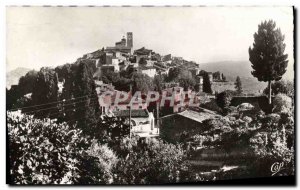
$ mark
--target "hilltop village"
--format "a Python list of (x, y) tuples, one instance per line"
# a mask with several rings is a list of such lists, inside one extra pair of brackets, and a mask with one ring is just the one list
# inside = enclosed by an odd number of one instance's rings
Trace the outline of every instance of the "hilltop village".
[[(172, 136), (170, 142), (177, 138), (176, 134), (191, 130), (193, 127), (201, 126), (203, 122), (210, 119), (221, 118), (224, 112), (228, 112), (227, 107), (231, 106), (231, 113), (237, 115), (237, 107), (242, 103), (251, 103), (259, 109), (258, 102), (266, 97), (249, 97), (242, 93), (241, 84), (237, 91), (235, 82), (226, 81), (226, 76), (218, 71), (204, 71), (195, 61), (188, 61), (181, 57), (173, 56), (171, 54), (163, 55), (145, 47), (134, 50), (133, 32), (129, 32), (113, 46), (104, 47), (91, 53), (84, 54), (73, 63), (59, 66), (54, 69), (50, 68), (42, 68), (40, 72), (31, 71), (21, 78), (18, 85), (13, 86), (8, 92), (11, 102), (17, 102), (7, 106), (14, 108), (22, 105), (43, 104), (52, 100), (58, 100), (56, 115), (51, 114), (52, 110), (46, 106), (41, 116), (60, 117), (64, 120), (69, 119), (76, 121), (76, 116), (72, 113), (75, 109), (66, 112), (65, 107), (70, 108), (68, 101), (76, 102), (80, 95), (88, 93), (92, 95), (94, 88), (98, 102), (83, 102), (74, 106), (81, 108), (76, 110), (84, 113), (90, 104), (93, 103), (93, 109), (98, 110), (101, 116), (113, 116), (129, 122), (131, 132), (141, 137), (154, 137), (159, 136), (167, 139)], [(39, 85), (36, 79), (39, 74), (54, 84), (47, 84), (46, 89), (42, 90), (43, 84)], [(158, 93), (157, 100), (147, 101), (149, 91), (154, 91)], [(230, 100), (223, 96), (224, 92), (230, 95)], [(42, 98), (44, 93), (51, 93), (48, 97)], [(172, 129), (165, 130), (170, 123), (172, 123)], [(135, 97), (135, 92), (141, 92), (140, 96)], [(92, 90), (87, 93), (85, 88)], [(91, 76), (92, 83), (87, 77)], [(221, 98), (217, 101), (219, 93)], [(38, 110), (31, 113), (42, 112)], [(87, 71), (89, 76), (84, 76)]]
[[(181, 57), (172, 56), (171, 54), (161, 55), (150, 49), (143, 47), (133, 51), (133, 32), (128, 32), (126, 38), (124, 37), (113, 46), (109, 46), (87, 54), (77, 60), (77, 62), (87, 60), (91, 61), (95, 70), (93, 77), (95, 81), (97, 93), (99, 97), (105, 93), (104, 104), (101, 106), (101, 100), (99, 106), (102, 114), (109, 115), (113, 115), (124, 118), (131, 118), (132, 131), (141, 136), (155, 136), (159, 135), (159, 124), (163, 125), (165, 120), (170, 117), (174, 118), (179, 116), (184, 118), (187, 126), (193, 123), (200, 123), (204, 120), (215, 117), (219, 115), (212, 111), (203, 108), (199, 109), (199, 103), (205, 103), (211, 99), (215, 99), (213, 89), (230, 83), (223, 74), (217, 71), (213, 73), (202, 70), (196, 62), (188, 61)], [(105, 75), (114, 75), (111, 73), (137, 73), (152, 78), (165, 76), (165, 78), (181, 70), (185, 71), (189, 77), (195, 80), (193, 84), (189, 86), (180, 85), (180, 82), (171, 79), (167, 82), (161, 80), (161, 89), (155, 89), (160, 91), (160, 94), (167, 93), (170, 97), (175, 90), (176, 94), (174, 105), (170, 106), (170, 102), (166, 101), (164, 105), (157, 106), (154, 104), (148, 103), (143, 99), (138, 103), (131, 106), (129, 111), (129, 103), (132, 96), (122, 102), (118, 102), (118, 105), (114, 105), (114, 100), (118, 93), (125, 93), (128, 89), (123, 91), (115, 87), (110, 80), (108, 82), (102, 80)], [(196, 95), (197, 107), (189, 105), (187, 98), (183, 103), (179, 103), (180, 99), (184, 92), (194, 92)], [(205, 82), (209, 85), (209, 91), (205, 90), (203, 86)], [(63, 81), (58, 83), (62, 92)], [(174, 128), (182, 123), (174, 123)]]

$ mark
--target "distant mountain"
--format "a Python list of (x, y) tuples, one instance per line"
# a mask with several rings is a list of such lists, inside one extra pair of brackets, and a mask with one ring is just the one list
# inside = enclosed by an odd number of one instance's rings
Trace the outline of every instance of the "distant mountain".
[(227, 80), (233, 82), (235, 82), (237, 76), (240, 76), (242, 82), (242, 86), (244, 90), (245, 93), (253, 93), (257, 94), (261, 92), (262, 90), (266, 88), (267, 84), (267, 83), (263, 82), (259, 82), (256, 78), (252, 76), (251, 71), (252, 71), (251, 64), (249, 61), (221, 61), (223, 62), (218, 62), (200, 63), (199, 65), (200, 69), (202, 69), (206, 71), (213, 72), (219, 71), (225, 75)]
[(227, 78), (228, 77), (232, 76), (235, 78), (237, 77), (235, 76), (246, 77), (252, 77), (251, 72), (252, 68), (251, 67), (251, 63), (248, 61), (223, 61), (221, 62), (217, 62), (201, 63), (199, 64), (200, 68), (201, 69), (212, 72), (220, 71), (220, 72), (225, 74)]
[(9, 90), (11, 86), (11, 85), (15, 85), (18, 84), (19, 79), (23, 76), (27, 74), (26, 73), (30, 71), (31, 69), (20, 67), (19, 67), (15, 69), (6, 73), (6, 86)]

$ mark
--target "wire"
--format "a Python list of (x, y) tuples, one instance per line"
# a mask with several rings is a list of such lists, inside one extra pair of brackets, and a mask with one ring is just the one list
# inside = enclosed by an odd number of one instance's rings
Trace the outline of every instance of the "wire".
[(61, 112), (63, 112), (70, 111), (76, 109), (74, 110), (79, 110), (85, 108), (86, 106), (90, 106), (97, 105), (97, 101), (96, 100), (94, 101), (89, 102), (92, 104), (87, 105), (79, 106), (75, 108), (64, 109), (64, 110), (54, 113), (52, 113), (49, 115), (47, 116), (49, 117), (54, 115), (61, 114)]
[(43, 104), (38, 104), (31, 106), (29, 106), (14, 108), (7, 111), (15, 111), (20, 109), (29, 108), (43, 106), (43, 105), (56, 104), (63, 102), (70, 101), (77, 99), (79, 99), (90, 96), (92, 95), (86, 95), (84, 96), (83, 96), (72, 98), (59, 101), (50, 102)]
[[(21, 112), (24, 113), (30, 113), (40, 111), (49, 110), (54, 109), (59, 107), (57, 107), (58, 105), (55, 106), (47, 108), (32, 110), (33, 111)], [(78, 103), (82, 103), (88, 101), (88, 100), (92, 100), (97, 98), (99, 97), (94, 97), (96, 98), (92, 98), (85, 100), (78, 101), (62, 105), (62, 106), (66, 106)]]

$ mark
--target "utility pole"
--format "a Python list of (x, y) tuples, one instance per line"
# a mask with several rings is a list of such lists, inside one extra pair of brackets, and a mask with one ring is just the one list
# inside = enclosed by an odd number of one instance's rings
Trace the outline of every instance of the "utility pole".
[(157, 112), (156, 110), (157, 114), (157, 124), (156, 122), (157, 126), (157, 134), (159, 131), (159, 121), (160, 123), (159, 118), (159, 101), (157, 101), (156, 104), (156, 108)]
[[(131, 138), (131, 103), (129, 103), (129, 122), (130, 132), (129, 130), (130, 134), (130, 140)], [(132, 99), (132, 86), (130, 83), (130, 95)]]

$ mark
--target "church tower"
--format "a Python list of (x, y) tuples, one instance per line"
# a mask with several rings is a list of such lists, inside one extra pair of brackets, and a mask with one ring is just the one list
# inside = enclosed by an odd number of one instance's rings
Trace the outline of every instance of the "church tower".
[(132, 32), (127, 32), (127, 47), (128, 47), (132, 48), (133, 46), (133, 36)]

